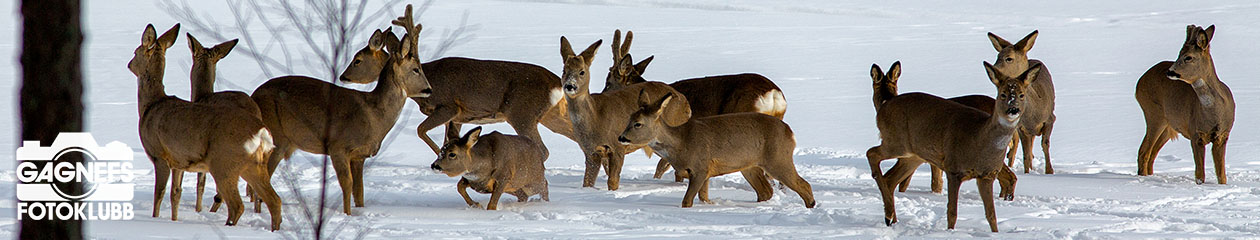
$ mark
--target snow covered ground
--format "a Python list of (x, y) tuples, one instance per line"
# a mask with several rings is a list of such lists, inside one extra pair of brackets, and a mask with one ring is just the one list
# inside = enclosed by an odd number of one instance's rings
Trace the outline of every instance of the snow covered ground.
[[(751, 238), (955, 238), (988, 237), (1005, 239), (1258, 238), (1260, 231), (1260, 85), (1260, 49), (1253, 43), (1260, 38), (1260, 3), (1252, 1), (1104, 1), (1078, 0), (1012, 3), (988, 1), (913, 2), (889, 1), (561, 0), (505, 1), (438, 1), (420, 19), (429, 35), (456, 26), (466, 10), (471, 24), (480, 24), (474, 39), (445, 55), (521, 61), (559, 70), (558, 37), (564, 35), (580, 47), (599, 39), (607, 40), (591, 69), (600, 80), (610, 63), (608, 44), (614, 28), (634, 30), (636, 36), (631, 53), (638, 57), (657, 56), (644, 76), (666, 82), (690, 77), (745, 72), (760, 72), (781, 86), (790, 102), (786, 120), (797, 132), (798, 148), (795, 160), (801, 175), (812, 184), (820, 206), (807, 210), (792, 191), (778, 190), (771, 201), (757, 203), (750, 187), (737, 175), (716, 178), (711, 186), (714, 202), (687, 209), (678, 208), (686, 185), (650, 178), (656, 160), (632, 153), (627, 159), (620, 191), (580, 188), (583, 161), (577, 144), (545, 130), (543, 135), (552, 155), (547, 163), (552, 201), (517, 203), (507, 196), (499, 212), (468, 208), (455, 191), (455, 180), (427, 169), (435, 157), (413, 131), (423, 117), (411, 102), (405, 107), (398, 138), (368, 164), (365, 208), (354, 208), (355, 216), (334, 215), (333, 223), (347, 223), (343, 238), (364, 231), (367, 237), (452, 238), (654, 238), (710, 237)], [(956, 230), (946, 230), (945, 195), (929, 193), (927, 167), (919, 170), (909, 191), (896, 197), (900, 224), (884, 227), (880, 200), (862, 152), (878, 143), (868, 71), (870, 64), (902, 61), (901, 92), (924, 91), (943, 96), (995, 93), (980, 64), (996, 56), (984, 33), (993, 32), (1013, 41), (1035, 29), (1042, 32), (1029, 56), (1045, 61), (1055, 76), (1058, 120), (1052, 140), (1056, 175), (1020, 174), (1016, 200), (996, 202), (1000, 233), (989, 233), (974, 184), (964, 184)], [(1193, 184), (1193, 159), (1185, 139), (1169, 142), (1156, 161), (1156, 176), (1136, 177), (1135, 157), (1145, 127), (1133, 94), (1136, 79), (1155, 62), (1176, 57), (1188, 24), (1216, 24), (1213, 51), (1219, 77), (1233, 89), (1238, 111), (1227, 158), (1229, 185)], [(85, 1), (86, 36), (84, 77), (88, 82), (89, 129), (100, 142), (119, 140), (131, 145), (142, 160), (136, 128), (136, 78), (124, 68), (146, 22), (162, 30), (176, 23), (151, 1)], [(191, 177), (185, 179), (180, 221), (172, 222), (166, 209), (160, 218), (150, 218), (153, 174), (143, 173), (135, 190), (136, 220), (91, 222), (88, 231), (93, 237), (109, 239), (164, 238), (278, 238), (267, 230), (269, 217), (247, 211), (238, 227), (223, 227), (224, 213), (194, 213)], [(15, 2), (0, 3), (0, 12), (13, 13), (0, 28), (0, 65), (7, 65), (5, 92), (17, 93), (19, 25)], [(0, 239), (15, 235), (13, 153), (0, 156)], [(190, 57), (182, 35), (168, 54), (167, 92), (187, 98)], [(219, 62), (219, 76), (252, 90), (266, 79), (249, 59), (237, 53)], [(319, 173), (308, 153), (289, 161), (307, 197), (318, 190)], [(0, 111), (12, 116), (0, 122), (0, 128), (16, 136), (16, 97), (1, 98)], [(219, 1), (191, 3), (225, 23), (231, 16)], [(276, 180), (288, 217), (299, 215), (291, 189)], [(17, 138), (0, 138), (0, 149), (16, 149)], [(293, 231), (299, 222), (290, 217), (282, 227)], [(137, 159), (136, 167), (149, 172), (150, 164)], [(511, 133), (505, 123), (487, 127)], [(485, 202), (489, 195), (473, 195), (474, 200)], [(200, 38), (206, 44), (227, 39)], [(600, 89), (603, 81), (595, 80), (591, 89)], [(421, 44), (434, 44), (437, 38), (426, 38)], [(1035, 168), (1042, 168), (1039, 150)]]

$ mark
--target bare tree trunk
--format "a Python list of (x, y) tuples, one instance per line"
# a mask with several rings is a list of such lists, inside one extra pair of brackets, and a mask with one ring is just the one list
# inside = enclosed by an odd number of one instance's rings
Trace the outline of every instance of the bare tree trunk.
[[(21, 140), (38, 140), (42, 143), (51, 144), (60, 132), (83, 132), (83, 115), (81, 71), (80, 66), (82, 37), (79, 0), (23, 0), (20, 11), (23, 17), (22, 50), (20, 60), (22, 67), (22, 84), (20, 92)], [(83, 222), (79, 220), (66, 221), (56, 220), (33, 220), (25, 218), (20, 222), (19, 239), (83, 239)], [(74, 183), (69, 187), (81, 190), (82, 184)]]

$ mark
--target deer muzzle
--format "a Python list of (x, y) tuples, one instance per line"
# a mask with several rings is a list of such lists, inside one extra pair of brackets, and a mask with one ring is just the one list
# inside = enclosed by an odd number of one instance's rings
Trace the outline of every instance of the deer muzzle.
[(1166, 76), (1171, 79), (1174, 80), (1179, 80), (1181, 79), (1181, 75), (1176, 72), (1175, 71), (1170, 69), (1170, 70), (1166, 72)]
[(627, 145), (631, 144), (631, 141), (627, 138), (624, 136), (619, 136), (617, 141), (623, 145)]

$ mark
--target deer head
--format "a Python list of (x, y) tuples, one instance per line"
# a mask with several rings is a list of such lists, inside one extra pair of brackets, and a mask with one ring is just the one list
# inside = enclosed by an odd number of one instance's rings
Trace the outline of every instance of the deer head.
[(562, 89), (566, 96), (570, 98), (576, 97), (582, 94), (589, 94), (590, 66), (599, 47), (602, 43), (602, 40), (598, 40), (592, 44), (579, 55), (575, 54), (567, 38), (562, 36), (561, 39), (561, 54), (564, 65), (561, 78), (562, 84)]
[(1187, 28), (1187, 36), (1184, 44), (1179, 53), (1178, 58), (1168, 70), (1167, 75), (1170, 79), (1182, 81), (1195, 86), (1202, 86), (1204, 78), (1215, 77), (1215, 70), (1213, 61), (1210, 54), (1210, 42), (1214, 33), (1214, 24), (1205, 29), (1201, 27), (1190, 24)]
[(618, 90), (632, 84), (647, 81), (642, 78), (642, 75), (648, 65), (653, 60), (654, 56), (649, 57), (636, 64), (633, 61), (633, 59), (628, 52), (633, 39), (633, 32), (628, 30), (623, 45), (620, 30), (616, 30), (614, 34), (614, 39), (612, 44), (613, 58), (613, 66), (609, 67), (609, 72), (606, 78), (605, 88), (601, 92), (608, 92)]
[(1028, 68), (1028, 60), (1027, 53), (1033, 47), (1039, 31), (1035, 30), (1016, 43), (1012, 44), (991, 32), (987, 34), (994, 47), (999, 52), (994, 66), (1004, 74), (1012, 76), (1019, 74)]
[(987, 62), (983, 62), (989, 78), (998, 90), (998, 94), (995, 100), (993, 115), (1003, 126), (1012, 127), (1018, 123), (1022, 108), (1026, 102), (1025, 93), (1028, 89), (1028, 87), (1036, 78), (1040, 70), (1040, 64), (1035, 64), (1029, 67), (1020, 74), (1016, 76), (1010, 76), (1002, 73), (994, 66)]
[(462, 137), (450, 140), (442, 147), (438, 158), (431, 166), (432, 169), (439, 171), (451, 177), (459, 176), (468, 172), (472, 169), (473, 162), (471, 150), (476, 144), (482, 131), (482, 127), (476, 127), (467, 133)]
[(680, 95), (676, 95), (672, 92), (665, 94), (659, 98), (652, 98), (641, 90), (639, 96), (639, 110), (634, 113), (630, 116), (630, 121), (623, 132), (618, 139), (621, 144), (647, 144), (657, 137), (662, 131), (664, 127), (676, 127), (686, 123), (690, 119), (691, 115), (689, 104), (685, 98)]

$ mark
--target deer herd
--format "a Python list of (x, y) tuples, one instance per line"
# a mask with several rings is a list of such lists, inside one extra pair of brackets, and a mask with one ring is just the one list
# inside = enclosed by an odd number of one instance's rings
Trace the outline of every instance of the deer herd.
[[(243, 178), (257, 213), (264, 202), (271, 215), (271, 231), (281, 227), (281, 201), (270, 181), (279, 163), (297, 150), (329, 156), (341, 190), (344, 214), (364, 205), (364, 161), (380, 151), (382, 140), (395, 124), (409, 97), (427, 117), (417, 127), (418, 136), (439, 157), (430, 168), (458, 180), (457, 190), (469, 206), (482, 206), (468, 197), (467, 188), (492, 195), (485, 209), (495, 210), (503, 192), (525, 202), (533, 195), (549, 200), (544, 164), (549, 154), (537, 129), (538, 124), (579, 144), (586, 161), (582, 187), (594, 187), (601, 168), (607, 178), (607, 190), (618, 190), (625, 155), (638, 150), (661, 158), (654, 176), (659, 179), (672, 167), (675, 181), (689, 180), (681, 207), (691, 207), (695, 198), (708, 204), (709, 178), (739, 171), (755, 191), (758, 202), (769, 200), (774, 193), (771, 178), (798, 194), (807, 209), (817, 206), (809, 183), (798, 174), (792, 157), (797, 142), (792, 128), (782, 120), (788, 103), (782, 90), (766, 76), (750, 73), (686, 79), (669, 84), (645, 80), (642, 76), (653, 56), (636, 63), (629, 52), (634, 33), (614, 31), (611, 65), (601, 92), (590, 92), (591, 68), (602, 39), (576, 52), (567, 37), (560, 37), (561, 69), (559, 76), (536, 64), (451, 57), (421, 64), (417, 47), (421, 25), (414, 22), (410, 4), (390, 28), (373, 32), (364, 48), (355, 54), (339, 80), (348, 83), (380, 82), (369, 92), (346, 88), (325, 80), (300, 75), (271, 78), (251, 93), (213, 90), (217, 62), (231, 52), (237, 39), (206, 48), (190, 34), (186, 35), (192, 55), (191, 101), (166, 94), (163, 83), (166, 50), (177, 40), (179, 24), (159, 35), (150, 23), (127, 68), (138, 77), (139, 132), (144, 149), (155, 167), (154, 217), (158, 217), (168, 179), (170, 183), (171, 220), (177, 220), (183, 173), (197, 172), (197, 211), (201, 211), (206, 172), (214, 179), (217, 191), (211, 212), (225, 202), (228, 210), (227, 225), (235, 225), (245, 209), (236, 183)], [(886, 72), (877, 64), (871, 67), (876, 125), (881, 143), (865, 152), (884, 205), (884, 223), (896, 224), (894, 189), (904, 192), (913, 172), (924, 162), (932, 167), (932, 192), (948, 191), (948, 228), (954, 228), (961, 182), (976, 179), (990, 229), (997, 232), (992, 182), (999, 181), (999, 199), (1013, 201), (1016, 176), (1012, 169), (1017, 149), (1022, 147), (1024, 173), (1031, 171), (1034, 138), (1040, 135), (1045, 174), (1051, 174), (1050, 138), (1056, 118), (1054, 85), (1047, 64), (1027, 56), (1039, 34), (1036, 30), (1013, 44), (991, 32), (987, 35), (998, 54), (995, 63), (982, 65), (997, 93), (947, 98), (919, 92), (898, 93), (901, 62), (893, 63)], [(1225, 185), (1225, 147), (1234, 118), (1234, 100), (1228, 87), (1216, 75), (1209, 47), (1215, 28), (1190, 25), (1177, 60), (1156, 63), (1138, 80), (1135, 95), (1146, 119), (1146, 133), (1138, 151), (1138, 175), (1152, 175), (1154, 158), (1165, 143), (1179, 134), (1189, 139), (1194, 153), (1196, 183), (1205, 183), (1205, 145), (1211, 144), (1217, 182)], [(481, 126), (461, 135), (461, 124), (487, 124), (507, 122), (518, 135), (495, 132), (482, 134)], [(429, 138), (426, 132), (444, 124), (446, 133), (441, 144)], [(880, 162), (896, 158), (896, 164), (882, 172)], [(395, 26), (402, 30), (401, 38), (392, 31)]]

